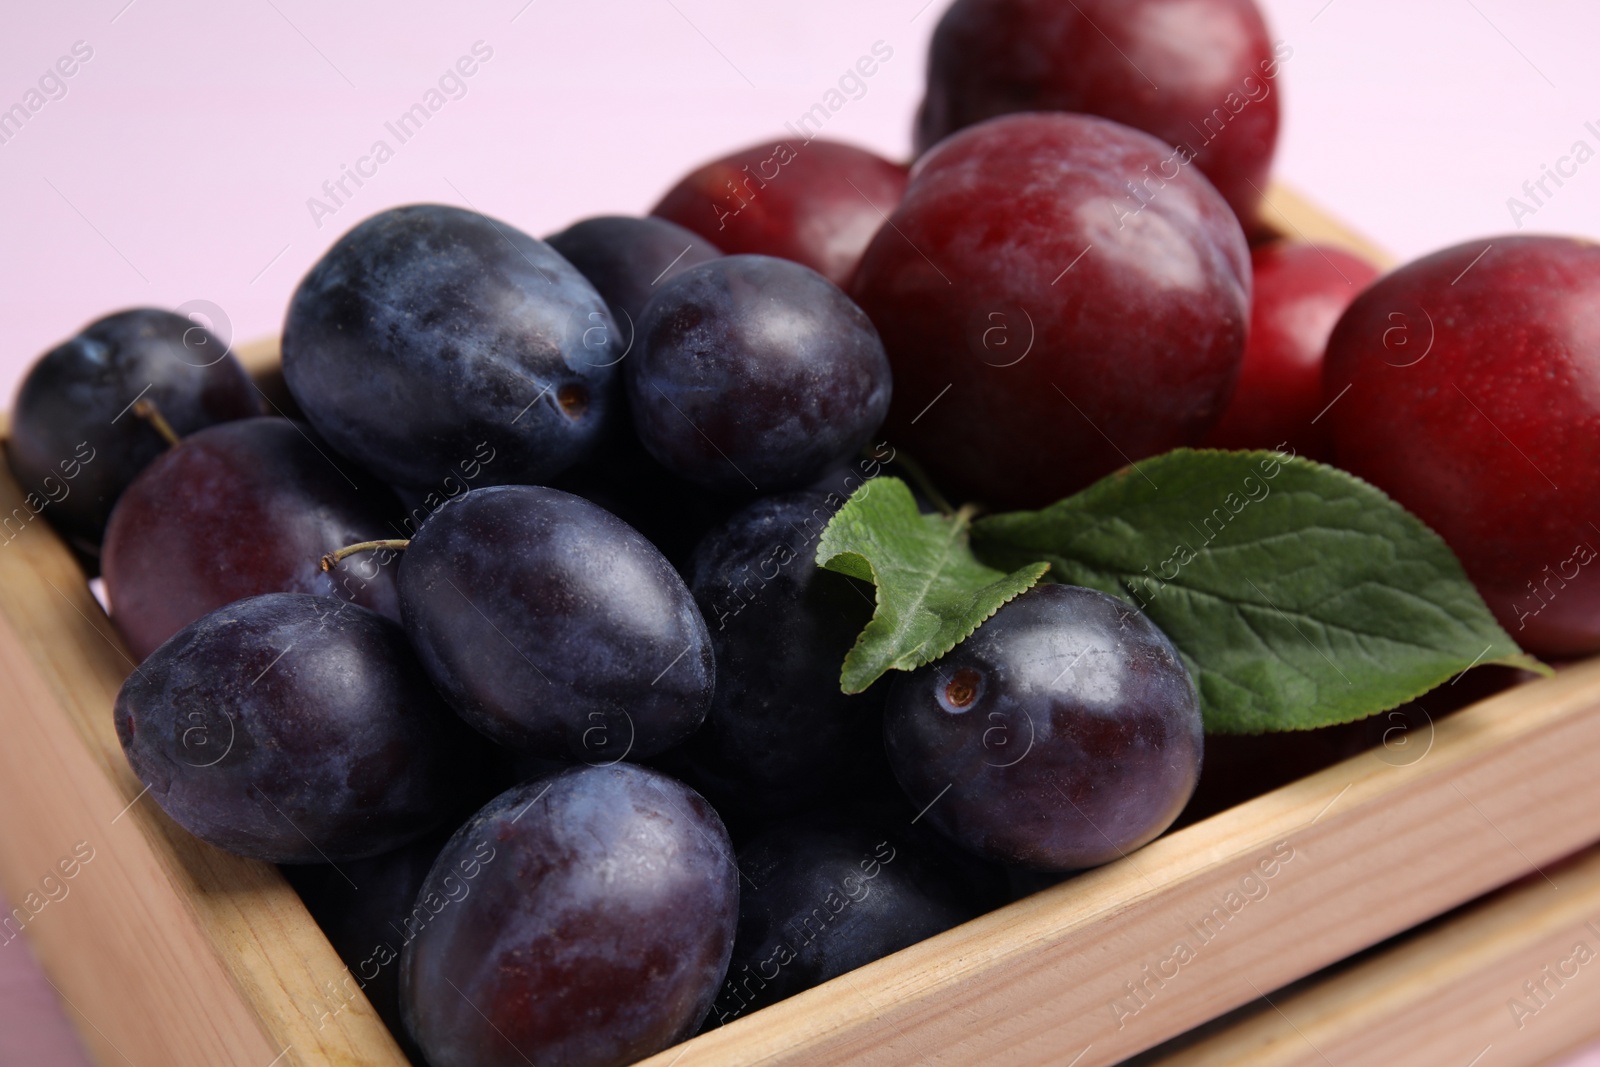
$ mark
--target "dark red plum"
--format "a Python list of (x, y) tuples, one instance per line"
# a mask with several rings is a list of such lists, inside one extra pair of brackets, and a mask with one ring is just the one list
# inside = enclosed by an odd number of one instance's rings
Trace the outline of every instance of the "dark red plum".
[(1323, 417), (1322, 367), (1328, 338), (1343, 311), (1380, 272), (1369, 262), (1341, 249), (1281, 240), (1252, 248), (1253, 292), (1249, 336), (1235, 392), (1222, 417), (1204, 441), (1205, 447), (1228, 449), (1278, 449), (1287, 446), (1294, 454), (1325, 462), (1332, 462), (1331, 418)]
[(1204, 766), (1196, 789), (1178, 824), (1190, 824), (1370, 750), (1391, 766), (1411, 766), (1426, 757), (1433, 747), (1435, 725), (1449, 714), (1537, 676), (1531, 672), (1499, 666), (1479, 666), (1402, 705), (1358, 721), (1308, 730), (1245, 735), (1207, 735)]
[(486, 446), (498, 456), (483, 472), (489, 484), (540, 482), (564, 471), (594, 448), (616, 407), (615, 372), (625, 346), (601, 297), (576, 268), (543, 242), (482, 214), (439, 204), (392, 208), (360, 223), (336, 242), (300, 283), (291, 301), (283, 335), (283, 369), (287, 384), (306, 417), (334, 447), (392, 484), (423, 492), (437, 487)]
[(101, 318), (39, 358), (24, 378), (12, 407), (6, 457), (33, 510), (44, 515), (79, 551), (97, 554), (111, 510), (121, 493), (139, 472), (170, 446), (160, 431), (134, 408), (142, 402), (151, 405), (180, 437), (215, 424), (261, 414), (260, 399), (246, 372), (224, 342), (189, 318), (159, 308), (135, 308)]
[(873, 613), (873, 591), (815, 565), (816, 542), (845, 495), (809, 491), (765, 498), (748, 506), (714, 531), (697, 548), (688, 571), (689, 584), (706, 619), (717, 664), (718, 682), (706, 722), (683, 752), (694, 769), (691, 779), (732, 817), (771, 819), (866, 793), (889, 778), (882, 751), (882, 687), (853, 697), (840, 692), (840, 665)]
[(708, 1026), (722, 1025), (965, 922), (998, 903), (1003, 879), (998, 870), (980, 872), (933, 835), (919, 833), (910, 821), (914, 814), (828, 811), (777, 824), (741, 848), (738, 858), (742, 879), (738, 931), (726, 978), (707, 1020)]
[(543, 487), (503, 486), (472, 490), (433, 513), (412, 538), (398, 569), (403, 621), (427, 673), (465, 721), (494, 741), (533, 755), (595, 763), (647, 758), (682, 742), (701, 724), (712, 697), (716, 670), (706, 625), (681, 577), (643, 536), (613, 515), (579, 497)]
[(695, 232), (658, 217), (602, 216), (582, 220), (544, 240), (578, 269), (606, 301), (622, 336), (619, 357), (629, 346), (646, 303), (662, 285), (684, 271), (722, 255), (721, 250)]
[(107, 529), (101, 563), (113, 622), (136, 657), (144, 658), (180, 629), (214, 609), (243, 598), (271, 592), (302, 592), (347, 600), (400, 619), (392, 557), (368, 556), (331, 575), (320, 570), (320, 556), (353, 542), (394, 535), (389, 524), (401, 511), (392, 494), (371, 476), (336, 454), (302, 425), (274, 416), (228, 422), (193, 434), (159, 456), (122, 494)]
[(666, 775), (628, 764), (575, 769), (517, 786), (486, 806), (450, 839), (422, 891), (448, 897), (445, 882), (466, 859), (482, 865), (469, 889), (442, 909), (402, 951), (401, 996), (406, 1024), (434, 1067), (621, 1067), (668, 1047), (692, 1033), (709, 1007), (727, 968), (738, 918), (739, 878), (727, 835), (715, 812), (699, 795)]
[(115, 728), (130, 765), (162, 810), (195, 836), (231, 853), (278, 863), (338, 862), (369, 857), (400, 847), (440, 825), (468, 794), (483, 744), (449, 712), (427, 681), (397, 624), (345, 600), (280, 592), (242, 600), (212, 612), (175, 635), (128, 676), (115, 702)]
[(862, 149), (818, 138), (796, 139), (749, 147), (699, 168), (680, 181), (651, 212), (695, 232), (729, 254), (761, 254), (791, 260), (814, 269), (834, 283), (844, 287), (868, 242), (900, 199), (906, 184), (906, 168)]
[(960, 129), (1006, 113), (1062, 110), (1101, 116), (1144, 131), (1187, 151), (1186, 159), (1206, 175), (1247, 225), (1253, 222), (1275, 149), (1281, 117), (1275, 78), (1294, 50), (1286, 43), (1272, 43), (1255, 0), (956, 0), (941, 20), (931, 43), (927, 94), (918, 116), (914, 140), (920, 153)]
[(1600, 390), (1592, 386), (1600, 377), (1600, 244), (1561, 237), (1507, 236), (1471, 242), (1430, 255), (1390, 273), (1362, 293), (1339, 320), (1328, 347), (1323, 382), (1338, 464), (1383, 489), (1445, 538), (1511, 638), (1534, 655), (1562, 658), (1600, 652), (1600, 540), (1592, 506), (1600, 494)]
[(896, 680), (889, 696), (884, 737), (893, 772), (913, 804), (927, 807), (923, 818), (955, 842), (989, 860), (1049, 871), (1066, 871), (1104, 864), (1151, 841), (1177, 818), (1197, 785), (1204, 744), (1200, 709), (1193, 682), (1172, 644), (1148, 619), (1129, 605), (1096, 591), (1062, 584), (1032, 588), (1000, 609), (969, 638), (944, 658)]
[(885, 435), (960, 493), (998, 506), (1043, 507), (1140, 458), (1199, 442), (1221, 415), (1233, 389), (1245, 345), (1250, 293), (1249, 251), (1238, 222), (1209, 183), (1186, 168), (1166, 181), (1157, 172), (1172, 150), (1145, 134), (1096, 117), (1037, 113), (997, 118), (954, 135), (919, 162), (903, 203), (868, 247), (851, 291), (880, 332), (895, 375), (895, 398)]
[(768, 493), (803, 487), (860, 451), (880, 425), (891, 400), (890, 370), (878, 334), (865, 314), (842, 291), (808, 267), (768, 256), (736, 255), (713, 260), (681, 274), (652, 299), (641, 322), (636, 350), (623, 369), (635, 428), (646, 449), (669, 470), (706, 488), (733, 493)]

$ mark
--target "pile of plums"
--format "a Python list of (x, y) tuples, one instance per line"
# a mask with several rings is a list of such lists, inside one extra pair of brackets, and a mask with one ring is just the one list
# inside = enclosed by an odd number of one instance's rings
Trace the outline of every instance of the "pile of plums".
[[(288, 399), (271, 405), (218, 338), (176, 313), (142, 308), (105, 317), (39, 359), (15, 399), (7, 456), (30, 511), (51, 521), (104, 590), (110, 616), (138, 664), (116, 700), (115, 725), (130, 764), (165, 814), (212, 846), (283, 865), (366, 993), (419, 1064), (627, 1064), (1145, 844), (1180, 817), (1199, 783), (1203, 734), (1194, 684), (1167, 638), (1129, 606), (1087, 589), (1047, 584), (1021, 595), (943, 659), (853, 696), (840, 692), (840, 663), (873, 610), (873, 589), (814, 564), (819, 534), (855, 488), (890, 470), (952, 498), (1011, 508), (1046, 505), (1137, 459), (1177, 447), (1278, 448), (1344, 466), (1388, 491), (1446, 537), (1511, 633), (1533, 653), (1569, 657), (1600, 650), (1599, 531), (1585, 510), (1600, 482), (1600, 248), (1560, 237), (1496, 238), (1447, 250), (1385, 276), (1350, 253), (1275, 238), (1260, 216), (1277, 127), (1281, 60), (1251, 0), (956, 0), (936, 30), (911, 167), (820, 138), (764, 143), (696, 169), (647, 217), (593, 217), (541, 240), (473, 211), (427, 204), (383, 210), (338, 238), (294, 291), (281, 340)], [(1188, 818), (1373, 742), (1344, 729), (1296, 743), (1229, 741)]]

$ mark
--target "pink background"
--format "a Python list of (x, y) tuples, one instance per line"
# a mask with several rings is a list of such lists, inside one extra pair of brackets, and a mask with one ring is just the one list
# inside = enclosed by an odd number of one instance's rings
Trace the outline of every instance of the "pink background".
[[(0, 405), (36, 354), (117, 306), (207, 301), (221, 308), (237, 341), (275, 332), (293, 284), (341, 230), (384, 206), (421, 199), (466, 204), (541, 236), (587, 214), (644, 211), (692, 163), (773, 135), (810, 107), (878, 40), (895, 54), (823, 131), (897, 157), (906, 154), (927, 39), (946, 0), (810, 0), (501, 0), (444, 4), (260, 0), (224, 5), (188, 0), (78, 1), (10, 6), (0, 36), (0, 109), (17, 101), (80, 40), (93, 55), (0, 151)], [(1280, 81), (1287, 106), (1280, 175), (1403, 257), (1515, 229), (1506, 201), (1580, 139), (1600, 145), (1600, 66), (1593, 59), (1600, 12), (1590, 0), (1264, 0), (1275, 35), (1294, 48)], [(20, 942), (0, 949), (0, 1064), (81, 1064), (68, 1032)], [(1525, 222), (1527, 230), (1600, 235), (1600, 159), (1588, 163)], [(480, 40), (493, 54), (406, 145), (384, 130)], [(319, 228), (306, 203), (382, 136), (397, 152)]]

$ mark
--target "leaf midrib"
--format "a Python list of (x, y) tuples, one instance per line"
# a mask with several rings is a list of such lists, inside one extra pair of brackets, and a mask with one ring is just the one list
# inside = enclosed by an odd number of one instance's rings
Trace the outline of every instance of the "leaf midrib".
[[(897, 643), (909, 634), (912, 622), (921, 612), (930, 591), (936, 583), (938, 576), (943, 574), (951, 559), (953, 548), (968, 527), (968, 521), (957, 515), (955, 522), (951, 523), (948, 535), (943, 537), (938, 564), (926, 575), (901, 624), (891, 631), (890, 637)], [(925, 640), (911, 652), (918, 657), (927, 644)], [(920, 515), (918, 520), (925, 530), (930, 526)], [(873, 573), (877, 575), (877, 569), (873, 566)]]
[[(1287, 617), (1315, 625), (1321, 629), (1351, 635), (1355, 637), (1388, 641), (1400, 646), (1441, 654), (1448, 654), (1450, 650), (1339, 624), (1298, 610), (1290, 611), (1273, 604), (1234, 598), (1174, 580), (1162, 582), (1166, 586), (1193, 597), (1216, 602), (1235, 611), (1245, 606), (1265, 611), (1275, 611)], [(1441, 616), (1445, 622), (1457, 626), (1462, 624), (1437, 604), (1411, 591), (1379, 583), (1372, 583), (1390, 593), (1419, 603)], [(1064, 562), (1092, 568), (1111, 580), (1122, 588), (1125, 575), (1119, 570), (1114, 571), (1101, 566), (1061, 556)]]

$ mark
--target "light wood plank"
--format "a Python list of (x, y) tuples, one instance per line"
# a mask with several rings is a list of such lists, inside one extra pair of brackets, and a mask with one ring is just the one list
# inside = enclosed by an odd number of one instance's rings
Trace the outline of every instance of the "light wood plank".
[(234, 353), (252, 377), (259, 381), (265, 377), (280, 376), (280, 346), (278, 337), (266, 337), (234, 347)]
[(1574, 860), (1531, 878), (1353, 965), (1285, 991), (1220, 1032), (1139, 1058), (1139, 1067), (1323, 1067), (1330, 1062), (1346, 1067), (1431, 1067), (1480, 1061), (1487, 1067), (1538, 1067), (1600, 1035), (1600, 849), (1591, 849)]
[(1264, 197), (1261, 215), (1263, 223), (1274, 231), (1294, 239), (1338, 247), (1363, 256), (1386, 270), (1398, 265), (1390, 252), (1339, 220), (1323, 212), (1291, 187), (1274, 181), (1268, 188)]
[[(153, 1067), (305, 1065), (400, 1067), (407, 1061), (359, 991), (334, 1000), (325, 992), (348, 972), (276, 868), (212, 850), (171, 822), (146, 796), (124, 759), (110, 715), (114, 696), (133, 664), (85, 585), (82, 573), (43, 519), (35, 519), (0, 546), (0, 813), (0, 885), (13, 903), (23, 902), (80, 840), (95, 854), (68, 883), (68, 896), (44, 906), (23, 930), (100, 1063)], [(8, 470), (0, 469), (0, 515), (27, 514), (20, 491)], [(322, 1013), (342, 1004), (346, 1010), (325, 1019)]]

